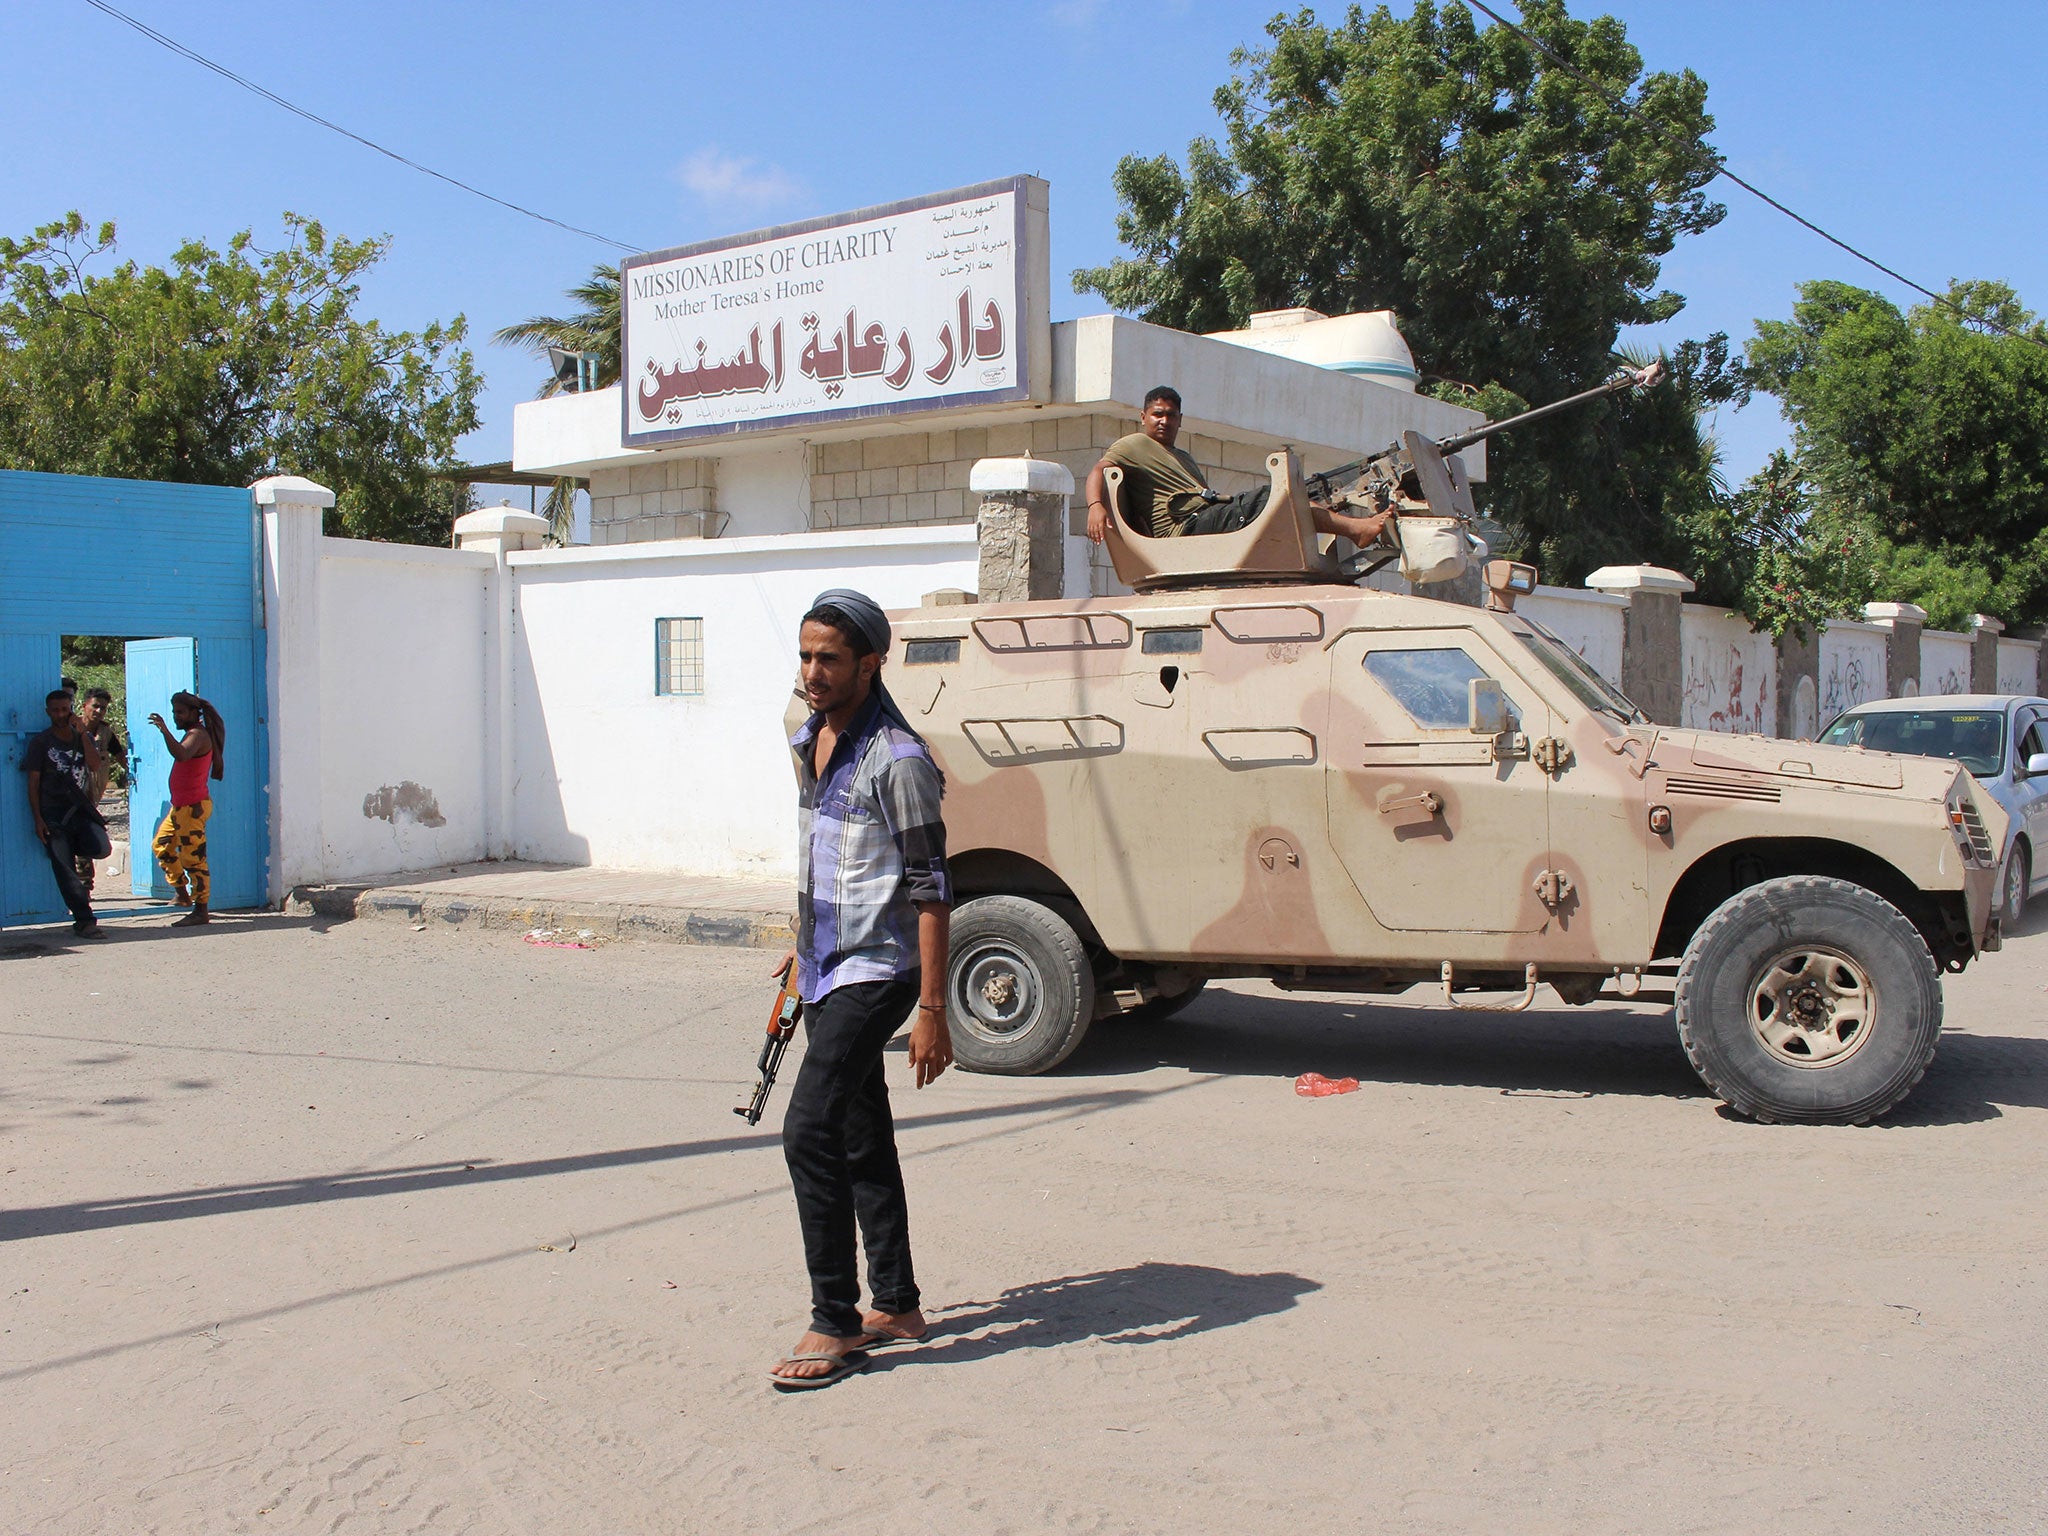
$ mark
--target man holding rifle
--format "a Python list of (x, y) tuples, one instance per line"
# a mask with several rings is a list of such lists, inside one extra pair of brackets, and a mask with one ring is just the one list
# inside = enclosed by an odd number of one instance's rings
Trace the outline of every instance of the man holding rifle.
[[(861, 593), (838, 588), (821, 594), (800, 625), (801, 686), (813, 712), (792, 740), (799, 787), (799, 892), (796, 978), (808, 1040), (784, 1123), (784, 1140), (812, 1286), (812, 1327), (770, 1373), (778, 1390), (824, 1387), (866, 1366), (870, 1348), (918, 1340), (926, 1332), (910, 1257), (906, 1203), (883, 1067), (883, 1048), (909, 1016), (908, 1058), (920, 1089), (953, 1062), (945, 1009), (950, 891), (941, 811), (943, 779), (923, 741), (892, 701), (878, 674), (892, 638), (880, 606)], [(856, 1226), (867, 1253), (872, 1311), (861, 1314), (855, 1250)]]

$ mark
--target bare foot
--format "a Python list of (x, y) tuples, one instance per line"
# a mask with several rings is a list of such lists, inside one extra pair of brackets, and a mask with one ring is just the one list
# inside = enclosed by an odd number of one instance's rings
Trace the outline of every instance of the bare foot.
[(883, 1344), (921, 1341), (925, 1336), (929, 1325), (920, 1310), (914, 1309), (906, 1313), (894, 1314), (872, 1309), (863, 1315), (863, 1327), (866, 1331), (865, 1343), (870, 1347)]
[(1388, 519), (1388, 514), (1384, 512), (1362, 517), (1335, 510), (1323, 504), (1311, 503), (1312, 521), (1318, 532), (1344, 536), (1363, 549), (1378, 539)]
[(175, 921), (171, 926), (183, 927), (207, 925), (211, 920), (206, 905), (202, 903), (195, 905), (192, 911)]
[[(790, 1352), (791, 1356), (819, 1353), (843, 1356), (860, 1353), (863, 1337), (840, 1337), (811, 1331), (802, 1336)], [(786, 1358), (771, 1368), (771, 1375), (790, 1380), (808, 1380), (830, 1374), (834, 1368), (829, 1362)]]

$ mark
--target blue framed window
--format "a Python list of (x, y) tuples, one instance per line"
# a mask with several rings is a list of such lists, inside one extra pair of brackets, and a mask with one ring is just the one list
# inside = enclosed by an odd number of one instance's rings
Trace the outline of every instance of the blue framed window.
[(655, 691), (658, 696), (701, 696), (705, 690), (703, 619), (699, 617), (668, 617), (656, 619), (656, 670)]

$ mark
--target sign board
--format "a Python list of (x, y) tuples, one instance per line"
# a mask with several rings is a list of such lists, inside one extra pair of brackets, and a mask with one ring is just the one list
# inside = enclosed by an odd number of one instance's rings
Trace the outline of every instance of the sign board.
[(622, 444), (638, 447), (774, 427), (1044, 398), (1050, 385), (1049, 268), (1044, 181), (1020, 177), (724, 240), (629, 258), (622, 265)]

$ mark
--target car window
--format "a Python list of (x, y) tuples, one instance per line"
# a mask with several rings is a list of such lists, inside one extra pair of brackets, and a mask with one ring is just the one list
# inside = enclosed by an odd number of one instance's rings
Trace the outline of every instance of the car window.
[(2019, 763), (2023, 767), (2027, 758), (2035, 754), (2048, 752), (2048, 719), (2037, 712), (2034, 717), (2032, 726), (2027, 732), (2017, 756)]
[(1647, 720), (1639, 709), (1554, 634), (1533, 620), (1529, 621), (1535, 633), (1523, 633), (1519, 637), (1552, 676), (1560, 681), (1583, 703), (1598, 711), (1609, 713), (1626, 723)]
[(1462, 649), (1387, 649), (1369, 651), (1364, 658), (1365, 669), (1401, 706), (1419, 726), (1430, 729), (1463, 729), (1469, 724), (1469, 682), (1489, 675)]
[(1980, 777), (1995, 777), (2002, 769), (2006, 718), (2000, 710), (1960, 710), (1931, 708), (1924, 710), (1876, 710), (1865, 713), (1852, 712), (1837, 718), (1819, 737), (1825, 744), (1860, 745), (1870, 750), (1953, 760)]

